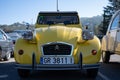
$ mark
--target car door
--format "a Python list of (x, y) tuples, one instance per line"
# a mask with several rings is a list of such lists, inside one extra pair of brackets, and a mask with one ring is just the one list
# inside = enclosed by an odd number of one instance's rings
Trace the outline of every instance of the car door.
[(109, 26), (110, 26), (108, 33), (108, 50), (112, 52), (116, 51), (115, 50), (116, 44), (116, 35), (118, 35), (118, 30), (119, 22), (118, 24), (119, 20), (119, 15), (117, 13), (116, 16), (115, 15), (111, 21), (111, 22)]
[(117, 23), (118, 23), (118, 28), (116, 32), (116, 39), (115, 44), (115, 48), (116, 54), (118, 52), (119, 54), (120, 50), (120, 11), (118, 15), (119, 19)]

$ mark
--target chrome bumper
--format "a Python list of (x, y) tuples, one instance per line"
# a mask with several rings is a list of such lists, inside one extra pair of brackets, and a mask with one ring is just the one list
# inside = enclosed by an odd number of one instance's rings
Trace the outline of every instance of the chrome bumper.
[(95, 64), (82, 64), (82, 53), (80, 53), (80, 57), (79, 64), (36, 64), (35, 59), (35, 54), (33, 54), (32, 59), (32, 64), (31, 65), (25, 64), (15, 64), (15, 67), (18, 69), (23, 69), (36, 70), (77, 70), (88, 69), (99, 68), (100, 64), (99, 63)]

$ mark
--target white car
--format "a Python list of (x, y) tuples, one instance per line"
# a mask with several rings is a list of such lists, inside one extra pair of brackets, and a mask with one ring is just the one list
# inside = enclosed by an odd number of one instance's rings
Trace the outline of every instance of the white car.
[(120, 56), (120, 10), (116, 11), (114, 15), (112, 17), (109, 25), (108, 28), (106, 35), (103, 37), (102, 42), (102, 58), (104, 63), (108, 63), (110, 59), (110, 55), (115, 54), (119, 54)]
[(14, 45), (16, 41), (16, 40), (21, 37), (23, 37), (16, 32), (12, 32), (7, 34), (11, 39), (13, 42)]
[(10, 59), (12, 52), (12, 41), (4, 31), (0, 29), (0, 60), (3, 60), (4, 58), (5, 61)]

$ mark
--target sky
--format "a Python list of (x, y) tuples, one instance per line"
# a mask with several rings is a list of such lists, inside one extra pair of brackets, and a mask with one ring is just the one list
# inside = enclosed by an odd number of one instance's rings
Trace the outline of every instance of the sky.
[[(23, 21), (27, 22), (31, 24), (35, 24), (37, 17), (38, 13), (41, 11), (57, 11), (57, 6), (56, 8), (57, 2), (57, 0), (0, 0), (0, 24), (2, 25), (6, 24), (8, 25), (18, 22), (22, 23)], [(108, 0), (58, 0), (58, 7), (59, 11), (76, 11), (78, 12), (80, 17), (90, 17), (100, 15), (104, 14), (103, 13), (103, 7), (104, 7), (109, 4)]]

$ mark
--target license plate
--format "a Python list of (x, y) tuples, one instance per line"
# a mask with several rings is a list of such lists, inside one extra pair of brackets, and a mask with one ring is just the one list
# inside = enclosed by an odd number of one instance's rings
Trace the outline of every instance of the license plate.
[(43, 64), (74, 64), (74, 60), (73, 57), (41, 57), (41, 61), (39, 61)]

